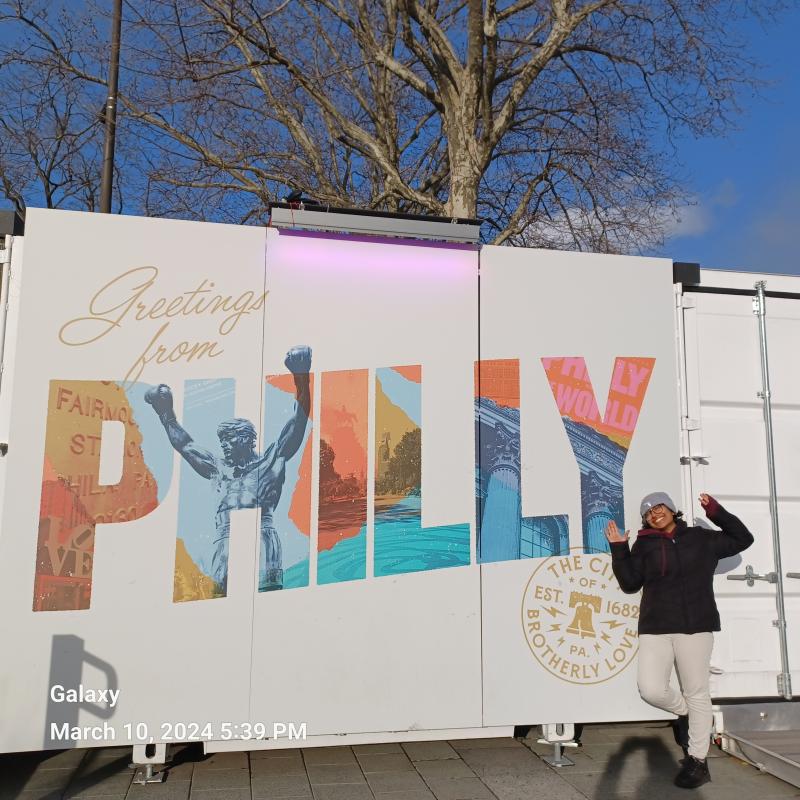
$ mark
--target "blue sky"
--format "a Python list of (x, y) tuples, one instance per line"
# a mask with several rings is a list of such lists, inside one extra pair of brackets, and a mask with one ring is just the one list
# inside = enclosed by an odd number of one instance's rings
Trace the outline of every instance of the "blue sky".
[(800, 26), (800, 6), (796, 6), (781, 16), (780, 22), (763, 27), (757, 22), (749, 22), (746, 31), (751, 44), (749, 54), (763, 65), (763, 78), (770, 83), (757, 94), (742, 95), (741, 101), (744, 111), (737, 124), (738, 128), (726, 137), (697, 140), (684, 138), (678, 142), (677, 156), (696, 204), (684, 209), (673, 233), (656, 253), (681, 261), (695, 261), (706, 267), (800, 274), (800, 152), (797, 144), (800, 140), (800, 48), (796, 39)]
[[(800, 254), (795, 231), (800, 213), (800, 152), (794, 143), (800, 140), (800, 47), (797, 42), (797, 33), (800, 29), (800, 3), (790, 2), (790, 7), (777, 22), (763, 25), (756, 20), (746, 22), (747, 54), (762, 64), (761, 78), (767, 82), (759, 92), (743, 94), (740, 99), (743, 111), (736, 121), (737, 128), (724, 138), (714, 137), (694, 139), (685, 134), (676, 141), (676, 168), (694, 203), (681, 209), (679, 218), (672, 223), (664, 246), (650, 253), (683, 261), (696, 261), (707, 267), (800, 274)], [(0, 208), (10, 207), (6, 201), (0, 199)], [(0, 41), (8, 34), (0, 29)]]

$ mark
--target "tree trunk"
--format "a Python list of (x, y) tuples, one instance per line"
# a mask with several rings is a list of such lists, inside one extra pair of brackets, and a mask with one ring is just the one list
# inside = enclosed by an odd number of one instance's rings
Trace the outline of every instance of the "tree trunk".
[(481, 169), (474, 134), (474, 119), (460, 120), (446, 125), (450, 168), (450, 192), (446, 206), (446, 215), (454, 217), (477, 218), (478, 192)]
[(451, 182), (451, 191), (446, 206), (447, 216), (463, 218), (475, 218), (477, 214), (477, 177), (470, 175), (459, 175), (453, 174)]

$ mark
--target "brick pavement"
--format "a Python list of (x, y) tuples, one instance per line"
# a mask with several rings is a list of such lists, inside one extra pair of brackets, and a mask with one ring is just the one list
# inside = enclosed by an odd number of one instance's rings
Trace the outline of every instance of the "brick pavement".
[(539, 756), (552, 753), (552, 748), (536, 744), (535, 735), (524, 740), (490, 739), (383, 744), (296, 750), (258, 751), (204, 755), (200, 745), (177, 747), (165, 783), (143, 786), (131, 785), (130, 748), (117, 748), (0, 755), (0, 800), (69, 800), (86, 797), (95, 800), (380, 800), (654, 800), (691, 797), (700, 800), (772, 800), (800, 796), (800, 790), (712, 748), (710, 767), (713, 782), (691, 793), (672, 786), (680, 752), (672, 740), (671, 730), (663, 722), (585, 726), (582, 749), (568, 751), (576, 766), (552, 769)]

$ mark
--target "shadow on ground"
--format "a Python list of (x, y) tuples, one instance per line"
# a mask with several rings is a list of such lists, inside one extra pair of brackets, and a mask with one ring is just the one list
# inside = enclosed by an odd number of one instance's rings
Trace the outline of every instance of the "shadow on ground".
[(651, 798), (663, 792), (667, 781), (672, 781), (680, 768), (680, 764), (676, 763), (674, 751), (669, 749), (661, 739), (650, 736), (631, 736), (620, 743), (618, 750), (608, 759), (605, 769), (596, 787), (597, 797), (611, 798), (619, 794), (631, 795), (628, 787), (620, 787), (620, 781), (626, 764), (641, 753), (645, 755), (644, 771), (646, 776), (636, 785), (635, 796), (643, 798)]

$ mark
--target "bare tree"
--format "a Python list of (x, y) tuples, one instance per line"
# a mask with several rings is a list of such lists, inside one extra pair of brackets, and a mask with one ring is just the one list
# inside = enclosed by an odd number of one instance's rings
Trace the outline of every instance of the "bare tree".
[[(489, 241), (627, 252), (658, 241), (670, 211), (683, 196), (664, 137), (680, 130), (699, 135), (719, 134), (734, 120), (740, 88), (755, 84), (754, 70), (734, 32), (734, 19), (753, 12), (745, 3), (726, 0), (224, 0), (139, 0), (126, 6), (120, 104), (146, 165), (137, 194), (146, 213), (258, 222), (286, 188), (301, 189), (325, 203), (486, 219)], [(103, 44), (89, 25), (65, 21), (38, 0), (0, 0), (7, 23), (26, 31), (27, 46), (16, 50), (17, 63), (55, 68), (90, 86), (103, 86)], [(761, 14), (778, 10), (780, 1), (758, 3)]]
[(35, 195), (48, 208), (64, 207), (94, 209), (99, 189), (98, 146), (102, 132), (97, 114), (82, 108), (80, 100), (83, 87), (71, 74), (47, 67), (16, 70), (12, 73), (0, 67), (0, 93), (4, 98), (3, 113), (0, 117), (0, 190), (21, 214), (25, 213), (25, 196)]

